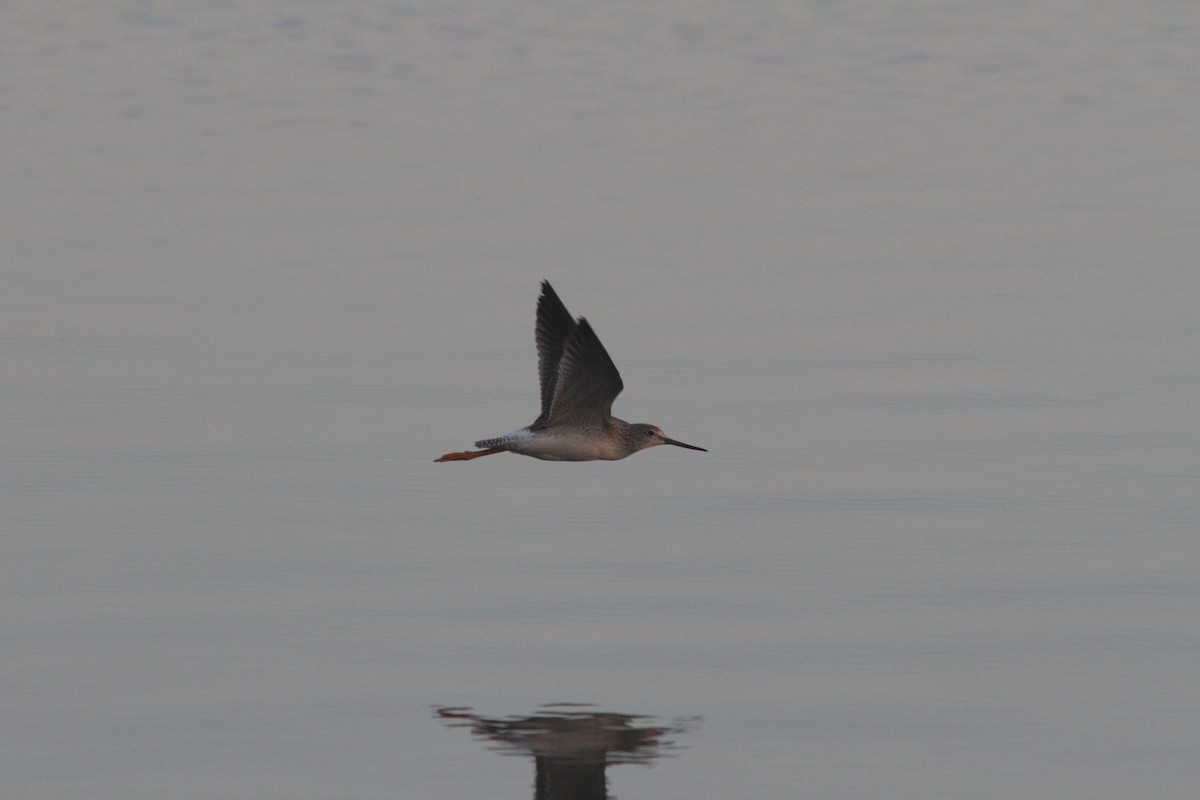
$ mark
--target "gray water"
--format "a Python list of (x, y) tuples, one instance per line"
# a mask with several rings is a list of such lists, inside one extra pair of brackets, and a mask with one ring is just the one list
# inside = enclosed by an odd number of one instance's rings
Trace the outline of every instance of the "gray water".
[[(1200, 59), (1200, 18), (1187, 3), (774, 3), (166, 2), (10, 3), (0, 6), (0, 453), (0, 698), (5, 798), (525, 798), (562, 756), (582, 781), (620, 798), (1192, 798), (1200, 781), (1200, 361)], [(615, 413), (711, 451), (657, 448), (617, 463), (562, 464), (508, 455), (440, 465), (432, 458), (530, 423), (538, 411), (532, 320), (541, 278), (597, 330), (626, 380)]]

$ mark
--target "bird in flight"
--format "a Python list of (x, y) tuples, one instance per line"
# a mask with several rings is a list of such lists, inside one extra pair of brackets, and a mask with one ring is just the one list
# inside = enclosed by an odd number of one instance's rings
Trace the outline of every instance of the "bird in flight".
[(569, 461), (618, 460), (650, 447), (664, 444), (706, 452), (703, 448), (668, 438), (658, 426), (645, 423), (628, 423), (611, 415), (611, 406), (623, 387), (621, 376), (604, 347), (586, 319), (572, 317), (548, 281), (542, 281), (535, 332), (541, 393), (541, 413), (531, 425), (499, 437), (476, 441), (475, 446), (484, 449), (446, 453), (437, 462), (464, 461), (502, 452), (511, 452), (545, 460)]

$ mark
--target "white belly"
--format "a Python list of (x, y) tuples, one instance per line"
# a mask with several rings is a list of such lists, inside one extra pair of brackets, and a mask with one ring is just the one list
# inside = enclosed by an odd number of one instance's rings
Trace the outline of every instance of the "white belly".
[(616, 441), (607, 437), (588, 435), (586, 431), (576, 435), (569, 433), (553, 433), (545, 431), (530, 431), (527, 427), (495, 439), (483, 440), (475, 444), (481, 447), (499, 447), (512, 452), (544, 460), (566, 461), (613, 460), (624, 458), (628, 454), (621, 449)]

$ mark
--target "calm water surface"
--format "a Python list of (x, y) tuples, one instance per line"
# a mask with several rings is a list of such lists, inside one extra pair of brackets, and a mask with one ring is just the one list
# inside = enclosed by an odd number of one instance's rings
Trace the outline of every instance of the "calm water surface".
[[(1191, 798), (1200, 782), (1200, 443), (1198, 405), (1200, 18), (1180, 4), (1119, 9), (1087, 3), (465, 3), (175, 2), (11, 3), (0, 9), (1, 305), (0, 321), (0, 663), (5, 795), (16, 798), (528, 797), (663, 798)], [(542, 277), (598, 330), (626, 380), (615, 412), (712, 452), (658, 448), (618, 463), (554, 464), (505, 455), (465, 464), (432, 464), (434, 456), (530, 423), (537, 411), (532, 313)]]

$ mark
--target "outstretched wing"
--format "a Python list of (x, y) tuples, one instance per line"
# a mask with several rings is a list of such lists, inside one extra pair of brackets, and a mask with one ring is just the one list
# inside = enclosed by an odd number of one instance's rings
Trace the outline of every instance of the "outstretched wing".
[(604, 347), (586, 319), (581, 318), (574, 325), (563, 345), (547, 421), (553, 421), (582, 416), (595, 416), (606, 420), (610, 416), (613, 401), (623, 389), (623, 383), (618, 371)]
[(543, 423), (549, 418), (559, 373), (559, 366), (567, 339), (577, 325), (548, 281), (543, 281), (537, 308), (535, 334), (538, 356), (538, 368), (541, 393), (541, 412), (534, 426)]

